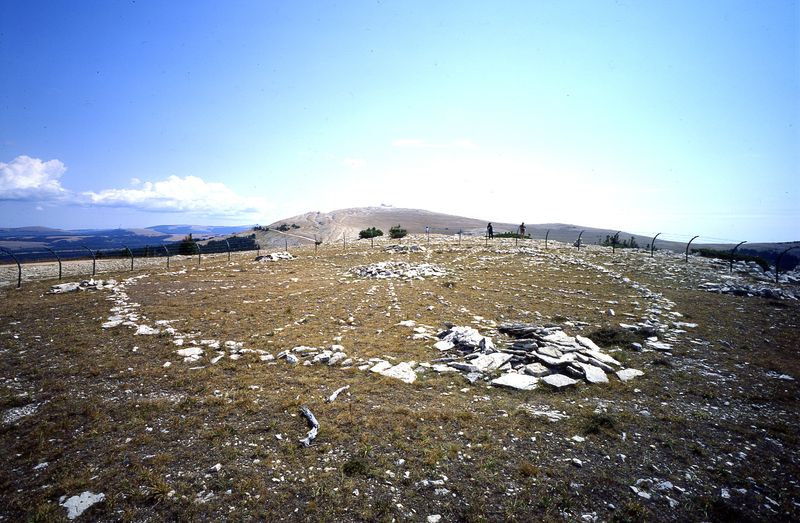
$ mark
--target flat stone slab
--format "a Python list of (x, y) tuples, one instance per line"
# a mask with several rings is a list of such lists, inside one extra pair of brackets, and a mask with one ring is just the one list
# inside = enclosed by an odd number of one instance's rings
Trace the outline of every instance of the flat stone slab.
[(578, 381), (562, 374), (551, 374), (540, 379), (553, 388), (559, 389), (571, 386), (574, 386)]
[(540, 363), (536, 362), (524, 366), (524, 372), (529, 375), (536, 377), (542, 377), (552, 374), (552, 371), (545, 366)]
[(539, 378), (523, 374), (513, 373), (507, 373), (491, 381), (492, 385), (512, 388), (520, 390), (534, 390), (538, 385)]
[(469, 361), (470, 364), (476, 366), (479, 372), (491, 372), (498, 369), (512, 358), (512, 354), (500, 353), (494, 353), (490, 354), (482, 354), (475, 358)]
[(416, 372), (414, 370), (414, 365), (409, 362), (402, 362), (398, 364), (380, 372), (381, 375), (393, 378), (398, 379), (408, 384), (412, 383), (416, 380), (417, 376)]
[(621, 381), (625, 382), (640, 376), (644, 375), (644, 372), (636, 369), (629, 368), (627, 369), (623, 369), (615, 373)]
[(368, 369), (372, 372), (377, 373), (382, 373), (386, 370), (392, 367), (392, 364), (387, 361), (381, 361), (374, 365), (372, 368)]
[(583, 370), (585, 375), (585, 379), (590, 383), (606, 383), (609, 381), (607, 376), (605, 372), (600, 368), (596, 366), (586, 363), (579, 362), (575, 362), (575, 365), (579, 366)]

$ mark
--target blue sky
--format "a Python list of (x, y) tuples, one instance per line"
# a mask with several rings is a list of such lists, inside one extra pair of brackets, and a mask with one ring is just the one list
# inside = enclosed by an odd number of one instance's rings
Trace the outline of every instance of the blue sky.
[(166, 223), (236, 224), (265, 223), (309, 211), (384, 204), (433, 210), (499, 222), (566, 223), (712, 240), (786, 241), (800, 238), (800, 2), (632, 2), (162, 2), (138, 0), (134, 2), (4, 2), (0, 10), (0, 226), (42, 225), (67, 228), (140, 227)]

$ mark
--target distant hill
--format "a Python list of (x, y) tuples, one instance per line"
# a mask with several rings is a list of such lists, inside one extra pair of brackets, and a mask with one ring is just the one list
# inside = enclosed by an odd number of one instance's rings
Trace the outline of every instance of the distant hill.
[(155, 247), (180, 241), (187, 235), (191, 233), (195, 239), (199, 240), (230, 235), (243, 230), (247, 230), (250, 226), (210, 226), (188, 225), (163, 225), (147, 228), (98, 230), (94, 229), (78, 230), (65, 230), (41, 227), (0, 228), (0, 246), (18, 254), (23, 259), (31, 259), (47, 252), (48, 247), (68, 257), (72, 251), (75, 255), (85, 252), (84, 246), (92, 250), (117, 250), (126, 247), (134, 250), (146, 247)]
[[(484, 236), (489, 218), (480, 219), (457, 216), (417, 209), (387, 207), (383, 206), (342, 209), (326, 213), (310, 212), (276, 221), (268, 225), (268, 231), (256, 230), (257, 240), (263, 247), (277, 247), (308, 244), (316, 240), (326, 243), (341, 242), (344, 235), (348, 241), (357, 241), (359, 231), (371, 227), (382, 229), (386, 235), (390, 227), (399, 224), (411, 234), (422, 234), (428, 226), (433, 234), (456, 234), (460, 231), (465, 236)], [(580, 233), (583, 244), (597, 244), (619, 232), (619, 241), (634, 239), (640, 248), (647, 248), (653, 237), (633, 234), (622, 231), (559, 223), (526, 224), (526, 233), (537, 239), (547, 239), (574, 244)], [(742, 245), (737, 252), (763, 257), (773, 263), (779, 253), (789, 247), (800, 246), (800, 242), (778, 243), (755, 243)], [(656, 242), (656, 248), (684, 252), (687, 243), (670, 241), (659, 238)], [(514, 223), (492, 222), (495, 234), (517, 231), (520, 224)], [(711, 248), (728, 252), (735, 244), (707, 244), (697, 241), (692, 244), (692, 248)], [(790, 254), (786, 258), (790, 261), (794, 257)]]

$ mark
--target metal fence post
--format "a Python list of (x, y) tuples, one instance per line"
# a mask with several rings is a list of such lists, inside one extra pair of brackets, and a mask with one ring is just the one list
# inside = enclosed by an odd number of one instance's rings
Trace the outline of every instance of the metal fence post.
[(688, 263), (688, 260), (689, 248), (691, 244), (695, 239), (699, 237), (699, 235), (695, 235), (687, 244), (685, 254), (685, 262)]
[(53, 250), (51, 248), (45, 247), (45, 248), (55, 256), (58, 262), (59, 270), (59, 280), (63, 279), (62, 278), (62, 265), (61, 260), (57, 253)]
[(225, 242), (227, 246), (228, 256), (228, 262), (230, 262), (231, 258), (231, 250), (230, 245), (227, 238), (226, 240), (225, 238)]
[(130, 271), (133, 271), (134, 267), (134, 259), (133, 254), (130, 248), (124, 245), (122, 246), (128, 251), (130, 258), (131, 262), (131, 266)]
[(92, 257), (93, 263), (93, 267), (92, 276), (95, 276), (96, 272), (96, 253), (92, 251), (92, 250), (85, 246), (80, 246), (85, 249), (89, 251), (89, 252)]
[(199, 244), (195, 241), (194, 240), (194, 244), (197, 250), (198, 256), (198, 265), (202, 264), (201, 263), (201, 250)]
[(167, 246), (165, 245), (163, 246), (166, 252), (167, 260), (167, 268), (169, 271), (170, 265), (170, 254)]
[(776, 284), (779, 283), (779, 278), (780, 262), (784, 255), (791, 250), (800, 248), (800, 247), (790, 247), (782, 252), (777, 258), (776, 260), (775, 271), (775, 278)]
[(730, 257), (729, 273), (732, 274), (732, 269), (734, 261), (734, 257), (736, 250), (743, 244), (747, 241), (743, 241), (738, 244), (731, 250)]
[(652, 259), (655, 246), (655, 242), (658, 237), (661, 233), (662, 232), (658, 232), (653, 238), (650, 245), (650, 256)]
[(546, 233), (545, 240), (545, 248), (547, 251), (548, 246), (548, 242), (549, 234), (550, 230), (548, 229)]
[(13, 258), (16, 263), (18, 267), (18, 279), (17, 288), (21, 288), (21, 265), (19, 261), (15, 255), (9, 250), (4, 248), (0, 248), (3, 252), (5, 252)]

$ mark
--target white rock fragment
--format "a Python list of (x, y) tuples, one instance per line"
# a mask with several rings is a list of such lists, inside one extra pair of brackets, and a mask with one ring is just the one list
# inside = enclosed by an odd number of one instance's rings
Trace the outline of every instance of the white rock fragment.
[(636, 369), (628, 368), (616, 372), (616, 374), (621, 381), (625, 382), (633, 379), (640, 376), (644, 375), (644, 372)]
[(2, 419), (4, 425), (14, 423), (20, 419), (31, 415), (35, 413), (39, 406), (39, 404), (33, 403), (31, 404), (10, 409), (5, 412)]
[(73, 496), (67, 499), (65, 495), (59, 500), (59, 504), (67, 509), (67, 519), (72, 520), (76, 518), (93, 505), (102, 501), (105, 499), (105, 493), (95, 494), (89, 491), (86, 491), (77, 496)]
[(550, 386), (557, 389), (574, 386), (578, 381), (562, 374), (551, 374), (540, 379)]
[(536, 388), (540, 379), (530, 375), (514, 373), (507, 373), (491, 381), (492, 385), (512, 388), (520, 390), (532, 390)]
[(201, 358), (204, 353), (203, 349), (199, 347), (190, 347), (188, 348), (180, 349), (176, 351), (178, 355), (184, 357), (184, 362), (196, 362)]
[[(393, 378), (398, 379), (408, 384), (412, 383), (416, 380), (417, 376), (416, 372), (414, 372), (414, 368), (415, 364), (412, 362), (402, 362), (398, 364), (379, 372), (381, 375)], [(374, 367), (372, 370), (375, 371)]]
[(135, 335), (157, 335), (160, 331), (147, 325), (139, 325), (136, 330)]

